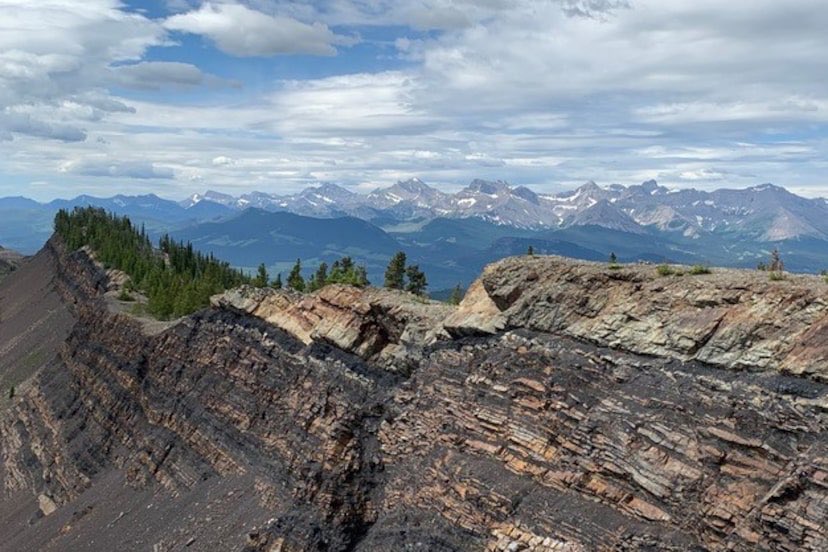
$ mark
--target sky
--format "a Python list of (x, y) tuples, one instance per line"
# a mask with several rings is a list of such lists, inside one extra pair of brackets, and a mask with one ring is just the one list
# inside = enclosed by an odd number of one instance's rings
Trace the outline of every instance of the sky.
[(567, 190), (585, 182), (632, 184), (654, 178), (667, 187), (736, 188), (771, 182), (806, 196), (828, 196), (828, 2), (817, 0), (312, 0), (298, 1), (100, 0), (0, 0), (0, 195), (22, 195), (43, 200), (80, 194), (153, 193), (174, 199), (211, 189), (237, 194), (252, 190), (288, 194), (326, 181), (365, 191), (415, 176), (444, 190), (457, 190), (475, 178), (501, 179), (546, 193)]

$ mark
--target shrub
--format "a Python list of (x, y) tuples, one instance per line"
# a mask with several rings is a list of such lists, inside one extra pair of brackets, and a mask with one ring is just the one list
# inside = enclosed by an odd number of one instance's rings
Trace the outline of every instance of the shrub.
[(674, 269), (670, 265), (662, 264), (657, 267), (657, 274), (662, 277), (670, 276), (675, 274)]
[(781, 281), (785, 279), (784, 273), (777, 271), (771, 271), (769, 274), (769, 280), (774, 281)]
[(697, 264), (692, 266), (689, 271), (689, 274), (694, 275), (711, 274), (711, 269), (704, 265)]
[(131, 302), (135, 300), (134, 298), (129, 292), (126, 287), (122, 287), (122, 288), (117, 298), (121, 301), (127, 302)]

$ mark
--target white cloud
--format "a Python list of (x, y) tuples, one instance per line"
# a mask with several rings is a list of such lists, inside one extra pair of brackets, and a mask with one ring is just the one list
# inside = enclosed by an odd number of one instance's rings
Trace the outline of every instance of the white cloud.
[(107, 96), (106, 88), (111, 82), (111, 64), (138, 60), (149, 46), (163, 44), (165, 31), (158, 25), (140, 15), (124, 13), (118, 2), (107, 0), (88, 0), (81, 2), (66, 0), (46, 0), (35, 2), (24, 0), (1, 0), (0, 5), (0, 122), (0, 130), (11, 134), (70, 141), (83, 140), (87, 134), (87, 122), (98, 120), (106, 113), (126, 109), (123, 103)]
[(292, 18), (279, 15), (271, 15), (234, 3), (208, 3), (204, 4), (197, 10), (171, 16), (164, 22), (164, 26), (170, 30), (203, 35), (214, 41), (221, 50), (234, 56), (266, 56), (301, 53), (319, 55), (336, 55), (336, 44), (351, 44), (351, 39), (333, 33), (326, 25), (319, 23), (307, 24)]
[[(160, 23), (125, 11), (115, 1), (0, 1), (0, 112), (1, 170), (50, 182), (64, 163), (78, 163), (60, 177), (71, 186), (99, 186), (104, 179), (83, 178), (79, 170), (118, 176), (128, 187), (131, 175), (153, 175), (134, 185), (182, 196), (205, 185), (236, 191), (259, 188), (268, 191), (295, 190), (323, 179), (365, 188), (412, 176), (445, 186), (462, 184), (474, 177), (501, 178), (550, 190), (588, 179), (628, 183), (653, 177), (672, 185), (743, 186), (769, 181), (826, 195), (828, 80), (819, 76), (828, 73), (828, 7), (813, 0), (745, 0), (723, 3), (717, 0), (411, 0), (323, 0), (311, 2), (248, 0), (244, 3), (172, 1), (176, 13)], [(196, 66), (180, 61), (147, 61), (148, 47), (171, 44), (167, 31), (201, 34), (232, 56), (258, 56), (288, 53), (333, 54), (352, 32), (347, 25), (398, 25), (381, 52), (401, 59), (376, 64), (359, 57), (359, 72), (351, 73), (347, 49), (340, 50), (340, 74), (307, 80), (273, 81), (264, 70), (253, 86), (236, 94), (173, 97), (172, 101), (118, 98), (109, 91), (114, 86), (149, 88), (202, 86), (216, 81)]]

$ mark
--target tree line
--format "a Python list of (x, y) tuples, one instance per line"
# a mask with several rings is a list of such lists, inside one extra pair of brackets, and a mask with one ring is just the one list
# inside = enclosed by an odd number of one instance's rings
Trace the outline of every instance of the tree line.
[[(347, 255), (331, 263), (321, 262), (314, 273), (306, 279), (303, 275), (301, 258), (297, 260), (283, 284), (280, 273), (272, 281), (264, 263), (260, 264), (255, 275), (250, 276), (209, 254), (196, 251), (190, 243), (178, 242), (165, 233), (154, 247), (144, 227), (135, 227), (128, 217), (111, 214), (100, 208), (84, 207), (69, 211), (63, 208), (56, 214), (54, 223), (55, 231), (72, 251), (88, 245), (93, 250), (97, 260), (107, 268), (113, 267), (126, 273), (130, 279), (121, 297), (127, 300), (130, 292), (139, 291), (147, 297), (147, 312), (160, 319), (184, 316), (209, 305), (211, 295), (245, 284), (261, 287), (287, 288), (300, 292), (312, 292), (330, 284), (344, 284), (363, 288), (371, 285), (365, 265), (360, 265)], [(391, 259), (384, 274), (384, 287), (402, 290), (424, 296), (428, 284), (425, 273), (415, 264), (408, 264), (405, 252), (399, 251)], [(452, 295), (451, 302), (459, 302), (458, 295), (460, 291), (459, 285)]]
[[(279, 289), (283, 287), (300, 292), (312, 292), (330, 284), (342, 284), (363, 287), (371, 286), (365, 266), (355, 264), (351, 257), (345, 256), (329, 265), (323, 261), (318, 265), (317, 270), (307, 279), (302, 274), (302, 260), (298, 259), (289, 273), (286, 281), (282, 283), (281, 274), (277, 274), (275, 279), (271, 280), (264, 262), (260, 264), (256, 274), (251, 283), (258, 287), (273, 287)], [(407, 264), (406, 254), (400, 251), (393, 256), (386, 269), (384, 283), (385, 288), (405, 290), (418, 295), (424, 295), (427, 287), (427, 279), (425, 273), (416, 265)]]
[(210, 296), (243, 284), (250, 283), (251, 279), (240, 270), (232, 268), (228, 263), (194, 250), (192, 244), (176, 241), (166, 234), (159, 239), (158, 248), (154, 248), (143, 226), (136, 228), (128, 218), (111, 214), (100, 208), (86, 207), (69, 211), (62, 209), (55, 216), (55, 231), (72, 251), (87, 245), (94, 251), (96, 258), (108, 268), (113, 267), (126, 273), (130, 278), (129, 287), (131, 291), (140, 291), (148, 298), (147, 309), (154, 317), (165, 319), (186, 315), (208, 305)]

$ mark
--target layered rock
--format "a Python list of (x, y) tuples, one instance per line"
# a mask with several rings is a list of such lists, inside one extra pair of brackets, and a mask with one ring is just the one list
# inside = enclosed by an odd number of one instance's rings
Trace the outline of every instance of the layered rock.
[(211, 298), (214, 306), (252, 315), (286, 331), (307, 345), (316, 341), (325, 342), (396, 371), (411, 368), (409, 358), (424, 347), (447, 335), (442, 329), (442, 321), (453, 309), (444, 303), (429, 301), (408, 293), (380, 288), (359, 288), (342, 285), (329, 285), (314, 293), (306, 295), (286, 290), (264, 289), (245, 286)]
[(771, 281), (765, 272), (716, 269), (710, 274), (660, 277), (653, 266), (626, 265), (617, 271), (598, 263), (579, 262), (557, 256), (509, 258), (489, 266), (464, 300), (459, 310), (446, 321), (446, 328), (454, 334), (490, 333), (509, 328), (527, 328), (542, 332), (562, 334), (618, 349), (685, 360), (695, 359), (731, 369), (771, 370), (807, 376), (828, 382), (828, 282), (816, 276), (789, 275), (782, 281)]
[[(819, 333), (802, 328), (806, 321), (819, 322), (818, 290), (808, 292), (803, 282), (745, 282), (741, 292), (730, 273), (673, 280), (654, 278), (652, 266), (615, 271), (551, 258), (508, 260), (487, 270), (458, 309), (419, 300), (402, 293), (331, 286), (309, 296), (246, 288), (215, 297), (214, 307), (181, 320), (163, 332), (146, 333), (141, 321), (105, 308), (108, 277), (84, 254), (66, 252), (53, 241), (41, 268), (49, 267), (51, 287), (71, 315), (70, 333), (0, 416), (0, 549), (19, 550), (430, 550), (824, 550), (828, 545), (828, 393), (820, 366), (795, 362), (818, 357)], [(790, 306), (791, 315), (743, 332), (793, 346), (740, 342), (727, 349), (718, 331), (748, 327), (747, 313), (768, 301)], [(632, 308), (634, 294), (646, 303), (633, 312), (640, 325), (625, 342), (597, 329), (610, 324), (615, 301)], [(728, 308), (714, 332), (695, 350), (677, 336), (693, 329), (687, 320), (717, 308)], [(773, 360), (749, 365), (755, 372), (722, 369), (745, 366), (768, 349)], [(646, 327), (671, 337), (648, 347)], [(705, 349), (714, 337), (719, 349)]]

